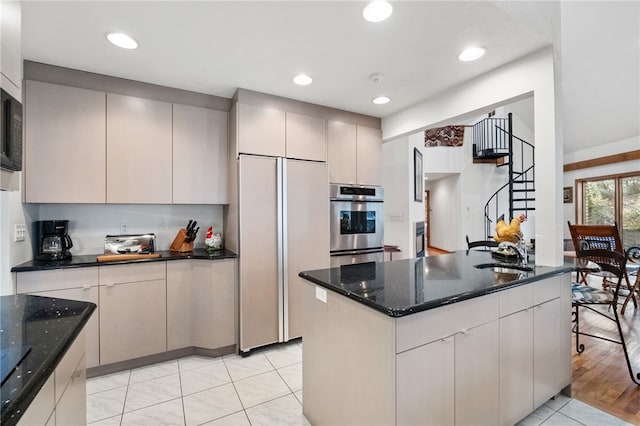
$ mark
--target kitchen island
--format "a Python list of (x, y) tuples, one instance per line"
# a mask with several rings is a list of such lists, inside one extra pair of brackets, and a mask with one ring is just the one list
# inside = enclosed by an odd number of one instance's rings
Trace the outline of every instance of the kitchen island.
[(83, 328), (96, 308), (95, 304), (77, 301), (27, 295), (0, 296), (0, 349), (2, 353), (1, 418), (1, 425), (13, 425), (21, 420), (23, 424), (45, 424), (55, 412), (57, 424), (86, 424), (84, 365), (85, 345)]
[(533, 271), (480, 269), (475, 266), (495, 263), (489, 252), (469, 251), (430, 257), (378, 263), (374, 262), (300, 273), (304, 289), (303, 413), (313, 425), (466, 424), (480, 425), (515, 424), (560, 391), (570, 392), (571, 376), (570, 323), (570, 265), (559, 267), (536, 266)]

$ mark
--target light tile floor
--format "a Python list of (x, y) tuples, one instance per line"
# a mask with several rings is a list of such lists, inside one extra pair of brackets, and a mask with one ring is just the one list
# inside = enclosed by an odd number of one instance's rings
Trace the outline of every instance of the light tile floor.
[[(238, 426), (255, 425), (309, 425), (302, 413), (302, 343), (294, 342), (255, 352), (245, 358), (236, 355), (214, 358), (193, 356), (87, 380), (87, 420), (90, 425), (218, 425)], [(560, 395), (545, 404), (520, 423), (524, 426), (541, 425), (628, 425), (624, 422), (578, 401)]]

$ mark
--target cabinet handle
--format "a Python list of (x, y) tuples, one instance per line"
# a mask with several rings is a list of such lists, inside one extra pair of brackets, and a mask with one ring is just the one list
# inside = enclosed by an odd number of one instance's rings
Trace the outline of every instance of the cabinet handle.
[(109, 288), (114, 286), (114, 283), (110, 283), (106, 284), (106, 287)]
[(452, 341), (453, 340), (453, 336), (449, 336), (449, 337), (442, 338), (441, 341), (442, 342), (443, 342), (447, 343)]
[(92, 287), (89, 285), (83, 285), (82, 289), (84, 290), (88, 290)]
[(82, 370), (75, 370), (71, 376), (71, 380), (74, 380), (81, 377), (82, 375)]
[(468, 335), (471, 334), (469, 330), (470, 329), (464, 329), (459, 332), (464, 335)]

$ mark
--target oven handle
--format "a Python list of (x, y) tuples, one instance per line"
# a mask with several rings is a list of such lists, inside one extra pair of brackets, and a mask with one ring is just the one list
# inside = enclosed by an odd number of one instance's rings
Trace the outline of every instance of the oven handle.
[(384, 200), (376, 200), (356, 199), (340, 199), (332, 198), (331, 197), (330, 202), (336, 202), (357, 203), (378, 203), (382, 204)]
[(347, 256), (372, 254), (376, 253), (380, 253), (384, 252), (384, 249), (380, 247), (380, 248), (371, 249), (359, 250), (354, 250), (335, 252), (331, 252), (330, 255), (331, 257), (336, 256)]

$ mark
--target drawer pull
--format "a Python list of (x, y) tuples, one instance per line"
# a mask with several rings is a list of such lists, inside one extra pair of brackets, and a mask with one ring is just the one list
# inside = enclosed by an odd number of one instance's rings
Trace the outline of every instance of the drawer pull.
[(74, 380), (81, 377), (82, 375), (82, 370), (75, 370), (71, 376), (71, 380)]
[(114, 283), (108, 283), (110, 284), (106, 284), (106, 286), (107, 288), (114, 287)]
[(462, 333), (460, 334), (467, 335), (471, 334), (469, 329), (464, 329), (459, 332)]

